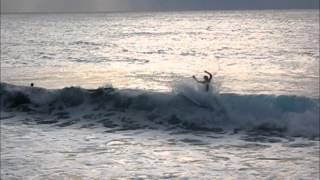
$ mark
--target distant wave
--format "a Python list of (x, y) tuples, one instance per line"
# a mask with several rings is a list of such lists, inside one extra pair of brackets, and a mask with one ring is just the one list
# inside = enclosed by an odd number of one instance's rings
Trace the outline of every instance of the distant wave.
[[(137, 90), (121, 90), (111, 87), (106, 87), (90, 90), (77, 87), (68, 87), (56, 90), (49, 90), (41, 88), (17, 86), (4, 83), (1, 83), (0, 89), (1, 101), (1, 111), (10, 111), (14, 112), (23, 111), (30, 112), (52, 116), (61, 115), (56, 119), (71, 119), (78, 114), (94, 114), (94, 112), (104, 112), (106, 116), (119, 113), (126, 115), (130, 120), (130, 124), (138, 124), (142, 121), (160, 124), (164, 126), (182, 128), (193, 130), (220, 131), (227, 129), (266, 132), (295, 136), (314, 137), (319, 137), (319, 99), (314, 99), (305, 97), (293, 96), (255, 95), (220, 94), (215, 91), (207, 93), (200, 88), (192, 85), (184, 84), (175, 86), (173, 91), (168, 93), (162, 93)], [(69, 114), (65, 118), (62, 113)], [(95, 118), (86, 118), (90, 120)]]

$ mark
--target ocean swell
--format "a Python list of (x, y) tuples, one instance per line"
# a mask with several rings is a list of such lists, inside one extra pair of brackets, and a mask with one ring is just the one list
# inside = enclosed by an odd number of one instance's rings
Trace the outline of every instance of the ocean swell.
[[(111, 86), (90, 90), (77, 87), (71, 87), (55, 90), (50, 90), (41, 88), (17, 86), (4, 83), (1, 83), (0, 89), (1, 101), (1, 111), (19, 112), (21, 111), (34, 114), (44, 114), (48, 117), (55, 116), (54, 123), (58, 123), (62, 119), (72, 119), (74, 122), (75, 117), (79, 117), (88, 121), (102, 122), (104, 117), (108, 116), (108, 120), (104, 122), (105, 127), (122, 126), (116, 118), (111, 117), (121, 113), (122, 119), (129, 119), (126, 128), (143, 128), (148, 127), (150, 123), (172, 128), (183, 128), (191, 130), (200, 130), (221, 132), (227, 129), (231, 129), (235, 131), (244, 130), (251, 132), (272, 133), (294, 136), (313, 137), (319, 137), (319, 100), (306, 97), (291, 96), (220, 94), (216, 91), (209, 92), (205, 92), (200, 88), (187, 84), (174, 87), (172, 92), (163, 93), (137, 90), (122, 90), (116, 89)], [(103, 114), (101, 118), (92, 118), (97, 113)], [(113, 119), (112, 123), (109, 118)]]

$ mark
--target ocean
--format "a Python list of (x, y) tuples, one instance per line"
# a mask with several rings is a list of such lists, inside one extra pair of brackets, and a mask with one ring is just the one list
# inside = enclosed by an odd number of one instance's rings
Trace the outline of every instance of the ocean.
[[(288, 179), (319, 179), (320, 128), (319, 111), (319, 10), (261, 10), (257, 11), (198, 11), (78, 14), (1, 14), (1, 27), (1, 179)], [(192, 78), (193, 74), (201, 81), (205, 70), (213, 75), (209, 91), (205, 91), (205, 86)]]

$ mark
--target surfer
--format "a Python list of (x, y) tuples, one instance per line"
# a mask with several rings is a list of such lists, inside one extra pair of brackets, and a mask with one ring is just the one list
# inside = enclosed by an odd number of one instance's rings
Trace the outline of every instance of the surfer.
[(208, 77), (207, 75), (203, 76), (204, 81), (203, 79), (203, 81), (198, 80), (195, 76), (192, 76), (194, 80), (195, 79), (198, 83), (201, 83), (205, 85), (205, 89), (208, 93), (209, 89), (209, 85), (211, 81), (212, 77), (212, 74), (207, 71), (204, 71), (205, 73), (209, 75)]

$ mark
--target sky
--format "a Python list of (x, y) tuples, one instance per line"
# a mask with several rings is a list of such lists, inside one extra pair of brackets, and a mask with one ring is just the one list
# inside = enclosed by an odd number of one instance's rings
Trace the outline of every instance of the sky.
[(115, 11), (161, 11), (184, 10), (219, 10), (242, 9), (319, 9), (319, 0), (1, 0), (1, 12), (77, 12), (104, 12)]

